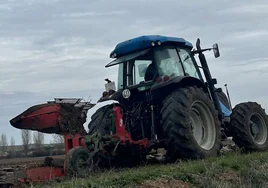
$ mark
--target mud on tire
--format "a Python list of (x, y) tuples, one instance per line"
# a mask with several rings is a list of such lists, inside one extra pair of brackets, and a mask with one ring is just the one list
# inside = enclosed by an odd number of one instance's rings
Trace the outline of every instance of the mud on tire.
[[(164, 99), (163, 103), (163, 107), (161, 111), (162, 117), (162, 124), (167, 144), (167, 154), (169, 158), (173, 161), (179, 158), (201, 158), (213, 156), (217, 156), (220, 151), (221, 139), (220, 134), (220, 123), (218, 119), (217, 112), (214, 107), (213, 102), (209, 98), (207, 94), (200, 88), (193, 86), (191, 87), (179, 88), (172, 93)], [(198, 125), (198, 120), (196, 123), (193, 118), (197, 118), (199, 114), (200, 120), (207, 120), (206, 123), (211, 126), (207, 126), (206, 130), (202, 128), (198, 130), (205, 130), (203, 136), (204, 141), (208, 143), (202, 146), (202, 139), (200, 143), (200, 136), (196, 139), (192, 130), (193, 122)], [(194, 112), (192, 111), (196, 109), (199, 112)], [(205, 123), (201, 126), (205, 127)], [(201, 107), (201, 106), (203, 106), (203, 112)]]
[(230, 127), (232, 134), (234, 142), (241, 148), (245, 151), (268, 151), (268, 117), (265, 112), (265, 111), (258, 103), (254, 102), (244, 102), (246, 103), (241, 103), (235, 106), (231, 115)]

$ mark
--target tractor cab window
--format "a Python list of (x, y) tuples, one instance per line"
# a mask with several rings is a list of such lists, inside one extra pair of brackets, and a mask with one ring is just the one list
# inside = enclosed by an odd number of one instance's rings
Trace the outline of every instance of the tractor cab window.
[(159, 76), (165, 76), (163, 75), (172, 76), (183, 76), (184, 74), (184, 72), (182, 66), (180, 62), (180, 58), (179, 57), (176, 48), (172, 47), (162, 47), (164, 48), (159, 48), (155, 50), (155, 58), (157, 65), (159, 73)]
[(200, 79), (201, 77), (198, 71), (198, 67), (196, 65), (196, 63), (195, 63), (190, 51), (188, 50), (182, 49), (178, 49), (179, 54), (185, 71), (186, 75), (194, 77)]
[(151, 60), (141, 59), (137, 60), (128, 61), (126, 64), (127, 68), (127, 86), (130, 86), (139, 84), (142, 82), (147, 81), (149, 80), (145, 80), (146, 76), (147, 73), (148, 75), (148, 71), (147, 71), (149, 66), (152, 62)]
[(120, 65), (119, 63), (118, 74), (118, 81), (117, 85), (118, 83), (118, 87), (116, 88), (121, 89), (123, 88), (123, 65), (124, 65), (122, 62)]
[[(124, 73), (126, 77), (126, 86), (131, 86), (140, 84), (141, 82), (148, 81), (147, 79), (146, 81), (146, 75), (148, 75), (148, 67), (151, 67), (152, 61), (152, 53), (148, 50), (142, 53), (138, 51), (138, 55), (135, 56), (131, 54), (126, 56), (121, 57), (121, 60), (119, 57), (116, 63), (120, 64), (119, 65), (118, 76), (118, 88), (121, 89), (123, 88)], [(134, 56), (129, 58), (127, 56)]]
[(124, 63), (126, 75), (126, 85), (128, 86), (132, 86), (140, 84), (142, 82), (150, 81), (145, 78), (148, 77), (148, 69), (152, 63), (152, 51), (147, 51), (147, 53), (145, 53), (128, 61), (127, 61)]
[(134, 81), (133, 85), (139, 84), (139, 83), (143, 81), (148, 81), (144, 79), (146, 79), (146, 75), (148, 68), (148, 66), (153, 62), (150, 60), (135, 60), (133, 70), (134, 79), (132, 80)]

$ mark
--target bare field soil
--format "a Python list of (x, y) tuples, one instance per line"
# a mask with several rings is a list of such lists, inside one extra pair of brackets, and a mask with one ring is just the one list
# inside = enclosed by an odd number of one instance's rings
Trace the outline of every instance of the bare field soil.
[[(37, 161), (42, 161), (47, 157), (31, 157), (27, 158), (20, 158), (4, 159), (0, 159), (0, 168), (2, 165), (11, 164), (16, 164), (25, 163)], [(64, 155), (59, 155), (61, 156), (51, 156), (56, 159), (60, 159), (64, 158)]]
[[(41, 166), (43, 164), (46, 157), (32, 157), (28, 158), (19, 158), (5, 159), (1, 159), (0, 162), (0, 188), (3, 187), (4, 184), (8, 183), (16, 185), (13, 187), (17, 187), (22, 186), (17, 182), (18, 178), (24, 178), (25, 176), (25, 170), (28, 168)], [(64, 155), (60, 156), (53, 156), (53, 159), (64, 159)]]

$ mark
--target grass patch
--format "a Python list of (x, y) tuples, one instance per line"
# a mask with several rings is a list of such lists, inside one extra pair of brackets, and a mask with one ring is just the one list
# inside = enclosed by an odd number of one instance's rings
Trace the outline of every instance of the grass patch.
[[(60, 188), (70, 188), (77, 187), (81, 188), (86, 187), (137, 187), (143, 185), (143, 183), (149, 180), (156, 180), (160, 178), (178, 180), (187, 183), (191, 187), (262, 187), (266, 185), (265, 182), (268, 182), (268, 152), (258, 153), (247, 154), (233, 153), (215, 158), (210, 158), (202, 160), (191, 160), (170, 164), (154, 165), (142, 166), (130, 169), (131, 168), (111, 170), (100, 173), (98, 172), (86, 179), (70, 179), (59, 183), (53, 182), (53, 187)], [(47, 185), (39, 185), (42, 187)], [(38, 187), (36, 184), (34, 187)]]

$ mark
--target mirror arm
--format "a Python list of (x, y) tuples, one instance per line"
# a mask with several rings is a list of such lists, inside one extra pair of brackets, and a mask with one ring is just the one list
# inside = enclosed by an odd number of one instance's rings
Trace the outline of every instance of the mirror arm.
[(194, 50), (192, 51), (194, 54), (201, 53), (205, 51), (209, 51), (213, 49), (214, 48), (205, 48), (207, 49)]

